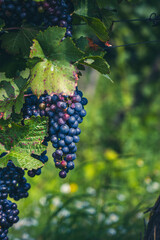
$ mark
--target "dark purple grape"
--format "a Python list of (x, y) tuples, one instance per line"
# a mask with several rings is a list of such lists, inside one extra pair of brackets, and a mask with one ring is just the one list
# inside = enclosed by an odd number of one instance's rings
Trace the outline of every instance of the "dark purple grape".
[(62, 125), (60, 128), (60, 133), (67, 134), (69, 131), (69, 126), (65, 124), (66, 125)]
[(69, 153), (69, 148), (66, 146), (62, 148), (63, 153), (65, 154)]
[(69, 115), (73, 115), (74, 113), (74, 108), (73, 110), (70, 106), (67, 110), (67, 112)]
[(73, 137), (67, 135), (65, 138), (65, 143), (68, 145), (72, 143), (73, 141)]
[(80, 112), (80, 116), (83, 117), (87, 116), (86, 115), (86, 110), (82, 109)]
[(65, 178), (67, 175), (66, 171), (63, 170), (59, 172), (60, 179), (61, 178)]
[(78, 143), (80, 139), (79, 136), (73, 136), (73, 141), (74, 143)]
[(67, 168), (70, 170), (74, 169), (74, 163), (75, 162), (71, 161), (67, 163)]
[(60, 140), (58, 143), (59, 148), (60, 147), (64, 147), (65, 145), (65, 141), (64, 140)]
[(87, 105), (88, 101), (87, 99), (83, 97), (81, 101), (82, 105)]
[(80, 103), (75, 103), (75, 109), (78, 113), (79, 112), (84, 108), (82, 108), (82, 104)]
[(76, 120), (77, 119), (73, 116), (71, 116), (68, 120), (69, 125), (70, 124), (74, 124)]
[(65, 124), (65, 120), (62, 119), (64, 118), (59, 118), (58, 121), (59, 126), (60, 125), (64, 125)]

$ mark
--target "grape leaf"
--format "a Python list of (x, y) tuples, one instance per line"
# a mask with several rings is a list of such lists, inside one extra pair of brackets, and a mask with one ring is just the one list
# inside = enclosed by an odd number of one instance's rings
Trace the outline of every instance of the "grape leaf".
[(88, 0), (74, 0), (74, 4), (75, 12), (78, 14), (82, 14), (86, 16), (88, 15)]
[(15, 165), (15, 166), (23, 168), (31, 169), (41, 167), (43, 164), (38, 160), (34, 159), (31, 155), (31, 153), (39, 154), (47, 148), (42, 144), (42, 142), (47, 133), (47, 120), (45, 117), (41, 118), (41, 117), (34, 118), (36, 117), (34, 117), (29, 120), (24, 121), (25, 125), (24, 126), (16, 124), (17, 123), (12, 123), (8, 125), (5, 125), (3, 120), (0, 120), (0, 146), (1, 152), (5, 147), (5, 152), (7, 152), (7, 155), (1, 158), (0, 161), (0, 167), (5, 167), (7, 164), (8, 160), (12, 160)]
[[(84, 56), (84, 52), (77, 48), (75, 44), (71, 38), (67, 38), (62, 41), (63, 36), (64, 37), (66, 30), (65, 28), (53, 27), (49, 27), (48, 29), (43, 32), (41, 32), (37, 35), (36, 40), (38, 40), (39, 43), (46, 57), (53, 61), (55, 60), (59, 61), (68, 62), (73, 62), (77, 61)], [(36, 54), (40, 54), (40, 50), (39, 49), (39, 53)]]
[(30, 70), (31, 69), (27, 68), (26, 69), (20, 72), (20, 76), (23, 78), (28, 79), (30, 75)]
[[(67, 61), (63, 60), (64, 61), (54, 61), (48, 60), (43, 51), (48, 51), (45, 47), (45, 39), (43, 45), (42, 43), (43, 49), (37, 40), (34, 40), (34, 44), (31, 48), (30, 59), (40, 58), (40, 62), (37, 63), (31, 70), (30, 85), (33, 92), (35, 94), (39, 96), (44, 93), (45, 89), (49, 94), (55, 93), (60, 94), (58, 93), (63, 93), (67, 95), (72, 95), (75, 89), (75, 76), (76, 71), (75, 66), (74, 66)], [(46, 34), (52, 34), (53, 29), (50, 28), (50, 31)], [(63, 33), (64, 33), (61, 28), (60, 31), (61, 34), (60, 37), (62, 37)], [(57, 32), (57, 28), (53, 28), (56, 30)], [(55, 45), (56, 43), (56, 39), (54, 43)], [(58, 41), (59, 42), (60, 38)]]
[(14, 56), (7, 53), (3, 50), (1, 48), (0, 55), (0, 72), (5, 72), (7, 77), (9, 78), (13, 78), (16, 74), (18, 70), (19, 71), (20, 69), (20, 71), (25, 69), (26, 65), (26, 60), (20, 56)]
[(25, 101), (24, 97), (24, 93), (25, 87), (24, 90), (20, 92), (20, 93), (16, 99), (14, 105), (14, 109), (15, 113), (20, 114), (24, 103)]
[(86, 52), (86, 51), (89, 47), (89, 43), (87, 37), (84, 37), (82, 36), (76, 40), (76, 44), (78, 47), (80, 49), (85, 52)]
[(44, 53), (38, 41), (37, 40), (33, 40), (33, 44), (30, 51), (30, 56), (28, 57), (33, 58), (39, 58), (44, 59), (45, 57)]
[(80, 60), (78, 63), (81, 64), (92, 67), (93, 68), (98, 71), (102, 74), (109, 74), (110, 72), (110, 67), (108, 63), (107, 63), (105, 59), (99, 56), (88, 56), (90, 57), (86, 57)]
[(12, 82), (14, 80), (11, 78), (7, 78), (4, 72), (0, 72), (0, 83), (3, 81)]
[(104, 42), (108, 41), (109, 39), (108, 31), (105, 25), (99, 18), (91, 17), (84, 16), (82, 15), (74, 14), (75, 17), (76, 15), (76, 17), (81, 19), (90, 27), (91, 27), (94, 32), (99, 39)]
[(5, 146), (0, 143), (0, 155), (4, 152), (6, 151), (5, 147), (3, 147)]
[(23, 105), (24, 100), (23, 99), (23, 93), (26, 88), (28, 83), (27, 81), (28, 80), (21, 77), (20, 77), (13, 79), (9, 79), (4, 76), (4, 74), (0, 74), (0, 111), (1, 115), (0, 118), (2, 117), (5, 119), (9, 118), (12, 112), (13, 107), (15, 104), (15, 111), (16, 113), (20, 113), (20, 111)]
[(107, 9), (102, 9), (100, 10), (102, 17), (103, 21), (108, 31), (110, 30), (113, 24), (113, 22), (116, 18), (116, 16), (115, 12)]
[(22, 27), (21, 29), (16, 32), (10, 32), (3, 34), (0, 38), (2, 42), (1, 45), (1, 47), (7, 51), (9, 53), (14, 55), (19, 54), (23, 55), (24, 56), (28, 56), (30, 52), (30, 46), (31, 48), (33, 37), (34, 39), (38, 32), (38, 31), (33, 28), (26, 27)]
[(5, 81), (7, 80), (3, 81), (1, 79), (0, 84), (0, 101), (4, 101), (8, 99), (13, 99), (17, 97), (19, 93), (19, 90), (17, 86), (12, 79), (12, 81)]
[(7, 119), (10, 117), (13, 111), (13, 106), (14, 108), (15, 113), (20, 114), (21, 110), (23, 106), (24, 100), (24, 92), (22, 91), (18, 96), (16, 99), (8, 100), (8, 99), (4, 101), (0, 101), (0, 119), (2, 118), (6, 120)]
[(86, 57), (91, 56), (99, 56), (104, 57), (105, 54), (103, 50), (102, 52), (103, 49), (95, 42), (91, 39), (87, 37), (82, 37), (82, 36), (76, 40), (76, 44), (81, 50), (85, 52), (85, 55)]
[[(92, 15), (92, 16), (97, 12), (98, 4), (97, 6), (97, 1), (95, 0), (74, 0), (74, 7), (75, 11), (74, 12), (81, 15), (85, 16), (89, 16)], [(107, 0), (103, 0), (105, 1)]]
[(12, 113), (12, 109), (14, 105), (15, 101), (14, 103), (14, 100), (8, 100), (4, 101), (0, 101), (0, 120), (1, 118), (6, 119), (8, 119)]
[(67, 95), (72, 95), (75, 89), (75, 79), (74, 75), (76, 72), (76, 70), (74, 66), (70, 64), (68, 64), (62, 65), (64, 64), (57, 62), (59, 61), (50, 61), (46, 59), (43, 60), (43, 61), (36, 64), (31, 71), (30, 84), (33, 93), (39, 96), (44, 93), (44, 89), (45, 90), (49, 93), (47, 94), (52, 94), (53, 92), (57, 94), (63, 93)]

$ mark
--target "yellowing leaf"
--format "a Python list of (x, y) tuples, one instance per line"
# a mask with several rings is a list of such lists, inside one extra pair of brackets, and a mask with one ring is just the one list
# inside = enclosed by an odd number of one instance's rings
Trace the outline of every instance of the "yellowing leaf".
[(74, 75), (76, 71), (75, 67), (74, 66), (70, 64), (66, 65), (63, 65), (56, 61), (53, 62), (46, 59), (45, 59), (41, 62), (37, 63), (33, 69), (31, 71), (31, 75), (30, 80), (31, 86), (33, 93), (39, 96), (44, 93), (44, 89), (45, 90), (50, 94), (54, 93), (59, 94), (61, 93), (67, 95), (72, 95), (75, 89), (75, 80)]

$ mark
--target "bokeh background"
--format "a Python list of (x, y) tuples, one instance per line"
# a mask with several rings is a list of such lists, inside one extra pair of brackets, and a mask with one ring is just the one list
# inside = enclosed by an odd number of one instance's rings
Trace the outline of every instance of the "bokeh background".
[[(111, 66), (111, 77), (113, 83), (94, 71), (86, 68), (79, 82), (79, 87), (90, 102), (87, 106), (87, 115), (81, 126), (82, 132), (77, 154), (76, 167), (65, 180), (59, 179), (58, 171), (55, 167), (51, 156), (53, 151), (50, 145), (48, 150), (49, 160), (43, 169), (42, 175), (28, 180), (31, 184), (30, 197), (19, 202), (20, 216), (21, 220), (13, 228), (10, 232), (10, 240), (78, 240), (82, 239), (87, 240), (141, 240), (143, 235), (149, 214), (143, 213), (155, 203), (160, 191), (160, 76), (160, 45), (158, 42), (153, 44), (142, 44), (134, 46), (107, 49), (106, 58)], [(151, 22), (127, 22), (115, 23), (111, 35), (111, 43), (115, 46), (136, 42), (160, 40), (160, 25), (153, 28)], [(139, 18), (148, 18), (152, 12), (160, 13), (158, 0), (138, 1), (134, 3), (124, 1), (119, 5), (114, 5), (114, 1), (107, 1), (110, 7), (118, 10), (116, 18), (121, 20)]]

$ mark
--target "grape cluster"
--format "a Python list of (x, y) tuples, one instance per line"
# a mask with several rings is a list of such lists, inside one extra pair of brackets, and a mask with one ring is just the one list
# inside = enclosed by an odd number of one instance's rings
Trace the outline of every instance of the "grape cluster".
[[(77, 89), (74, 94), (74, 95), (70, 97), (66, 96), (59, 96), (57, 99), (54, 95), (52, 98), (52, 103), (49, 111), (49, 107), (47, 110), (48, 112), (47, 114), (51, 115), (50, 111), (51, 109), (53, 115), (50, 119), (49, 124), (49, 132), (50, 140), (53, 146), (56, 150), (52, 155), (54, 159), (55, 166), (60, 169), (59, 175), (61, 178), (65, 178), (67, 174), (70, 170), (74, 169), (74, 161), (76, 158), (76, 154), (77, 148), (76, 143), (78, 143), (80, 139), (79, 136), (81, 132), (80, 127), (79, 129), (79, 124), (82, 123), (83, 119), (86, 115), (86, 112), (83, 106), (87, 104), (87, 99), (82, 97), (83, 96), (82, 92)], [(53, 105), (55, 107), (55, 111), (54, 109)]]
[(22, 110), (24, 119), (27, 119), (34, 115), (35, 116), (49, 116), (48, 136), (44, 140), (43, 144), (47, 145), (50, 140), (52, 144), (56, 150), (52, 156), (53, 156), (56, 168), (58, 168), (61, 170), (59, 174), (60, 178), (65, 178), (70, 169), (71, 170), (74, 169), (74, 161), (76, 158), (76, 154), (77, 148), (76, 143), (78, 143), (80, 139), (79, 138), (81, 131), (78, 124), (82, 123), (83, 119), (86, 115), (86, 110), (85, 112), (84, 106), (88, 103), (87, 99), (83, 97), (83, 93), (77, 88), (73, 96), (57, 95), (55, 94), (51, 96), (46, 93), (42, 95), (38, 100), (36, 96), (32, 95), (26, 97), (24, 105)]
[(3, 168), (0, 169), (0, 194), (2, 199), (6, 199), (8, 196), (12, 198), (17, 201), (23, 198), (29, 197), (28, 196), (28, 190), (30, 189), (30, 185), (31, 184), (27, 183), (25, 176), (24, 178), (25, 171), (20, 168), (15, 166), (12, 162), (13, 161), (9, 161), (7, 165), (7, 167)]
[[(12, 161), (9, 161), (6, 167), (2, 168), (0, 168), (0, 239), (7, 240), (8, 238), (7, 236), (8, 230), (13, 224), (18, 222), (19, 218), (18, 219), (18, 214), (19, 212), (16, 204), (11, 202), (12, 201), (7, 200), (8, 196), (16, 201), (17, 201), (23, 198), (27, 198), (28, 196), (28, 191), (31, 187), (24, 176), (25, 175), (25, 171), (20, 168), (15, 166)], [(32, 153), (32, 157), (39, 160), (44, 164), (47, 160), (48, 162), (48, 157), (46, 155), (46, 151), (44, 151), (40, 156), (33, 154)], [(40, 168), (36, 170), (30, 170), (29, 169), (28, 174), (30, 177), (34, 177), (36, 175), (40, 175), (41, 171), (41, 168)], [(0, 155), (0, 158), (4, 157), (7, 153), (5, 152)]]
[(25, 22), (30, 24), (34, 26), (42, 26), (46, 28), (50, 26), (55, 26), (64, 27), (67, 29), (66, 32), (66, 36), (72, 37), (72, 18), (70, 14), (72, 7), (71, 1), (63, 0), (51, 0), (36, 2), (33, 0), (0, 0), (0, 18), (2, 18), (5, 22), (6, 27), (14, 27), (21, 26), (23, 22)]
[[(8, 196), (14, 199), (14, 200), (18, 200), (20, 199), (28, 196), (28, 191), (30, 188), (30, 184), (27, 183), (25, 178), (24, 177), (24, 172), (21, 168), (15, 167), (13, 163), (10, 160), (7, 165), (8, 166), (4, 168), (0, 168), (0, 239), (7, 240), (8, 240), (7, 234), (9, 229), (13, 224), (18, 222), (19, 220), (18, 213), (19, 215), (19, 210), (17, 209), (17, 205), (8, 200), (7, 199)], [(1, 158), (7, 154), (5, 152), (0, 155), (0, 159)]]
[(18, 213), (19, 215), (19, 210), (17, 209), (17, 205), (6, 199), (0, 199), (0, 239), (4, 240), (8, 240), (8, 238), (7, 236), (8, 230), (13, 224), (18, 222), (19, 220)]

